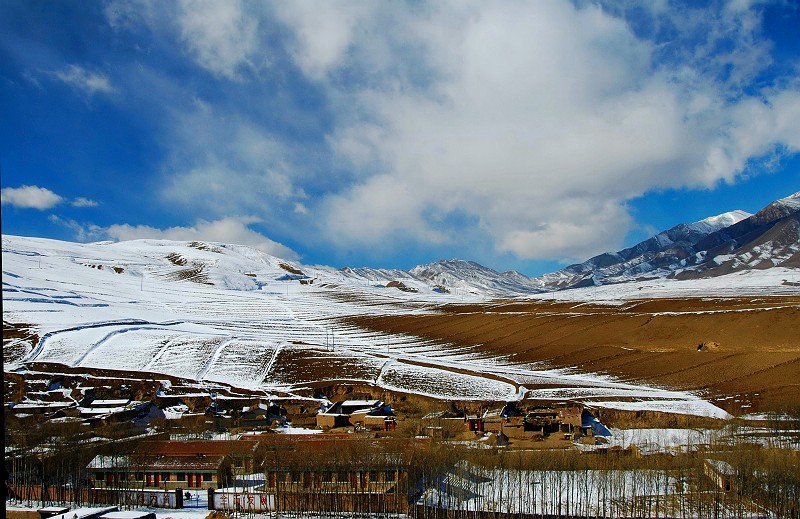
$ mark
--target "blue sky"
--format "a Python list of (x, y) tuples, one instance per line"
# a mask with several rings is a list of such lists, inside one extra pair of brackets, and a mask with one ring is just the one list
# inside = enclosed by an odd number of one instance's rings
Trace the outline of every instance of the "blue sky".
[(618, 250), (667, 227), (736, 209), (754, 212), (767, 203), (800, 190), (800, 12), (797, 2), (557, 1), (312, 1), (272, 2), (111, 0), (103, 2), (11, 0), (0, 3), (0, 150), (3, 233), (86, 241), (145, 238), (188, 239), (243, 243), (289, 259), (333, 265), (401, 267), (458, 256), (498, 269), (538, 275), (607, 250)]

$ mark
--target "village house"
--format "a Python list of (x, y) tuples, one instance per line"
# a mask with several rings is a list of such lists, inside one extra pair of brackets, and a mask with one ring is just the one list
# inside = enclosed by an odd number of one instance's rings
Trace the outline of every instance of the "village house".
[(317, 414), (317, 428), (329, 428), (353, 426), (358, 426), (374, 430), (393, 430), (396, 426), (396, 421), (390, 405), (378, 400), (345, 400), (334, 404), (328, 409)]
[(351, 434), (298, 435), (271, 434), (265, 437), (262, 443), (264, 454), (262, 469), (266, 479), (263, 486), (254, 490), (273, 495), (278, 510), (334, 510), (362, 512), (381, 510), (406, 514), (408, 510), (409, 473), (410, 454), (418, 440), (382, 437), (355, 433)]
[(56, 402), (34, 401), (28, 401), (20, 403), (12, 403), (7, 404), (8, 409), (13, 413), (17, 415), (43, 414), (52, 415), (55, 413), (62, 412), (67, 409), (75, 406), (75, 402), (60, 401)]
[(253, 473), (260, 465), (258, 442), (246, 440), (199, 440), (185, 441), (163, 440), (143, 442), (134, 453), (116, 456), (96, 456), (87, 468), (90, 480), (95, 488), (134, 488), (172, 490), (177, 488), (188, 489), (198, 489), (217, 488), (231, 483), (236, 475)]
[[(606, 436), (611, 433), (583, 405), (574, 403), (560, 408), (544, 407), (529, 409), (520, 408), (516, 402), (509, 402), (503, 408), (485, 411), (482, 416), (470, 415), (460, 418), (468, 431), (479, 433), (483, 432), (502, 433), (506, 438), (515, 439), (531, 438), (536, 435), (547, 436), (558, 433), (563, 433), (563, 439), (571, 440), (596, 436)], [(435, 413), (424, 417), (425, 422), (429, 422), (428, 418), (438, 419), (439, 423), (436, 427), (430, 426), (425, 429), (442, 428), (443, 414)]]
[(106, 420), (110, 418), (120, 421), (133, 419), (147, 407), (151, 405), (149, 402), (133, 401), (129, 399), (94, 399), (87, 405), (85, 404), (78, 407), (80, 417), (89, 421)]

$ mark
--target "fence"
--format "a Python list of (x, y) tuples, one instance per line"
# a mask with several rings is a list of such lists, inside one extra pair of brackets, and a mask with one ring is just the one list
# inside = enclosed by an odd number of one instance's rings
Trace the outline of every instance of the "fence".
[(299, 512), (361, 513), (370, 514), (407, 514), (409, 510), (408, 497), (404, 494), (396, 494), (361, 492), (282, 492), (274, 493), (252, 492), (231, 492), (208, 489), (208, 499), (209, 509), (224, 511), (261, 512), (284, 511)]
[(64, 504), (68, 503), (84, 505), (110, 504), (126, 507), (152, 507), (174, 509), (183, 509), (183, 489), (177, 489), (173, 491), (135, 489), (109, 489), (87, 488), (74, 489), (70, 487), (56, 486), (42, 486), (14, 485), (9, 488), (9, 498), (14, 502), (37, 502), (51, 504), (55, 503)]

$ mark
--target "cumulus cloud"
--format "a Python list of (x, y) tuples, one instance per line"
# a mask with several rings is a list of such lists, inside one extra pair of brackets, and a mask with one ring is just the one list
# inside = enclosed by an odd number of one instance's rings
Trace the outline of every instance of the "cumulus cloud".
[(17, 188), (2, 188), (2, 205), (9, 205), (21, 208), (28, 208), (42, 210), (47, 210), (61, 203), (63, 198), (49, 189), (36, 186), (23, 185)]
[[(162, 200), (189, 208), (202, 198), (206, 218), (213, 220), (228, 214), (257, 214), (270, 224), (289, 219), (321, 234), (339, 248), (386, 246), (389, 255), (398, 235), (421, 244), (465, 244), (482, 236), (498, 254), (510, 253), (521, 259), (582, 258), (621, 246), (627, 231), (636, 227), (626, 203), (648, 192), (673, 188), (713, 188), (723, 182), (736, 183), (755, 162), (800, 151), (800, 89), (795, 78), (765, 76), (772, 64), (770, 43), (762, 36), (759, 2), (735, 1), (696, 7), (692, 3), (563, 1), (521, 2), (446, 1), (401, 3), (293, 2), (254, 6), (237, 1), (166, 4), (141, 0), (135, 10), (113, 0), (106, 8), (110, 22), (119, 28), (138, 23), (173, 36), (182, 52), (218, 79), (251, 86), (261, 94), (239, 101), (199, 98), (166, 114), (164, 141), (172, 151), (163, 166)], [(269, 81), (246, 72), (270, 70)]]
[(70, 65), (62, 70), (52, 72), (52, 76), (79, 91), (89, 96), (99, 93), (111, 94), (115, 91), (107, 76), (97, 72), (91, 72), (77, 65)]
[(295, 260), (299, 258), (298, 254), (288, 247), (272, 240), (250, 228), (249, 224), (261, 222), (259, 218), (253, 217), (230, 217), (212, 221), (199, 220), (192, 227), (183, 227), (179, 226), (162, 229), (144, 225), (115, 224), (102, 229), (102, 233), (110, 238), (122, 241), (138, 239), (163, 239), (180, 241), (195, 240), (237, 244), (250, 246), (261, 251), (284, 259)]
[[(496, 250), (524, 258), (583, 257), (619, 246), (633, 223), (625, 202), (651, 190), (686, 187), (712, 188), (721, 181), (734, 182), (752, 160), (771, 153), (778, 147), (798, 152), (798, 91), (766, 91), (755, 97), (736, 89), (760, 70), (765, 46), (754, 42), (757, 16), (747, 10), (734, 10), (722, 18), (736, 21), (735, 35), (751, 35), (742, 63), (732, 63), (733, 57), (710, 48), (732, 37), (716, 24), (705, 54), (682, 59), (684, 78), (677, 75), (674, 61), (665, 62), (655, 42), (638, 36), (625, 20), (613, 16), (596, 5), (577, 6), (567, 2), (469, 4), (469, 10), (448, 4), (428, 12), (427, 23), (403, 28), (429, 51), (427, 64), (432, 72), (429, 88), (364, 88), (346, 98), (364, 115), (350, 124), (340, 126), (330, 138), (334, 150), (358, 169), (367, 157), (382, 157), (384, 170), (327, 197), (324, 207), (329, 228), (339, 240), (358, 242), (389, 240), (398, 232), (429, 242), (458, 241), (462, 229), (440, 229), (441, 217), (457, 211), (469, 211), (494, 240)], [(360, 32), (348, 46), (369, 46), (369, 41), (359, 39)], [(738, 73), (721, 77), (720, 70), (732, 68)], [(711, 55), (722, 64), (709, 65)]]

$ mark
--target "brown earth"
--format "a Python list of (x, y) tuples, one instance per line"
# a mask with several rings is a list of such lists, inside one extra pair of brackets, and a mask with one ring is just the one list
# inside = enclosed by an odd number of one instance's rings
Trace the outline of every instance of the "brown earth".
[(575, 367), (584, 371), (610, 374), (625, 380), (675, 389), (700, 391), (730, 412), (800, 410), (800, 297), (760, 297), (756, 298), (706, 298), (627, 301), (616, 305), (545, 301), (533, 302), (505, 301), (482, 305), (444, 305), (437, 314), (385, 316), (355, 316), (348, 319), (350, 323), (377, 331), (410, 334), (438, 342), (470, 347), (486, 356), (503, 356), (520, 363), (544, 362), (554, 367)]

